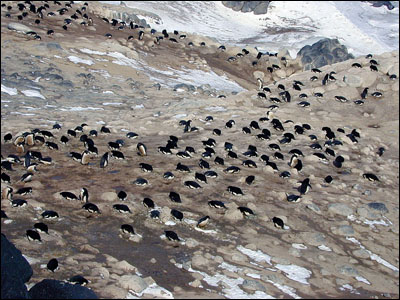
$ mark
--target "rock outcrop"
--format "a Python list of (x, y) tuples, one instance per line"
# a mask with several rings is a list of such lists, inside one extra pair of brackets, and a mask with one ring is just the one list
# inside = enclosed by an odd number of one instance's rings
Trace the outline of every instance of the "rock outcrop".
[(15, 299), (20, 298), (24, 299), (28, 298), (28, 292), (24, 282), (28, 282), (32, 275), (33, 271), (27, 260), (22, 256), (21, 251), (16, 248), (6, 237), (3, 233), (1, 236), (1, 299)]
[(303, 65), (303, 70), (309, 70), (313, 68), (319, 68), (326, 65), (344, 61), (349, 59), (353, 59), (355, 57), (353, 55), (348, 53), (346, 46), (340, 44), (337, 39), (333, 39), (325, 38), (327, 39), (322, 39), (312, 45), (307, 45), (300, 49), (301, 50), (297, 53), (297, 57), (300, 58)]
[(268, 8), (270, 1), (222, 1), (222, 4), (227, 7), (230, 8), (235, 11), (240, 11), (245, 13), (249, 12), (253, 12), (255, 15), (266, 14), (268, 10)]

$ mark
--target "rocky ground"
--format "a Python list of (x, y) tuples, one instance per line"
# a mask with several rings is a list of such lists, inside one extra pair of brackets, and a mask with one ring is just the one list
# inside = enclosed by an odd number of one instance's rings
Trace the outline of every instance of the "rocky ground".
[[(3, 17), (7, 10), (2, 7), (1, 44), (1, 145), (2, 159), (13, 153), (21, 157), (30, 149), (52, 158), (50, 166), (39, 163), (30, 183), (19, 181), (26, 170), (22, 164), (12, 164), (13, 171), (3, 170), (11, 179), (10, 183), (1, 182), (2, 191), (8, 186), (13, 187), (13, 199), (25, 199), (26, 207), (12, 207), (7, 197), (2, 197), (1, 207), (9, 218), (2, 220), (1, 230), (27, 258), (34, 271), (29, 287), (45, 278), (64, 280), (79, 274), (91, 281), (88, 285), (100, 298), (164, 297), (169, 298), (230, 298), (235, 297), (282, 298), (398, 298), (399, 234), (399, 104), (398, 79), (391, 80), (388, 75), (399, 74), (398, 51), (372, 56), (378, 63), (378, 73), (370, 70), (370, 58), (360, 57), (320, 68), (322, 73), (302, 72), (299, 60), (281, 60), (284, 52), (275, 57), (264, 57), (253, 67), (257, 51), (247, 49), (251, 53), (232, 62), (226, 60), (242, 50), (226, 45), (225, 53), (218, 50), (219, 44), (205, 37), (189, 35), (176, 43), (163, 39), (158, 46), (147, 27), (143, 40), (138, 40), (138, 29), (117, 30), (87, 10), (95, 26), (69, 25), (67, 32), (61, 28), (65, 16), (45, 17), (38, 26), (31, 15), (20, 22), (41, 36), (40, 40), (8, 28), (10, 22), (17, 22), (15, 8), (10, 18)], [(92, 156), (88, 165), (83, 165), (68, 156), (71, 151), (82, 153), (85, 148), (79, 137), (70, 137), (67, 145), (61, 144), (60, 137), (85, 122), (84, 134), (95, 128), (99, 133), (93, 140), (100, 155)], [(184, 181), (193, 180), (196, 172), (205, 173), (198, 165), (204, 151), (203, 141), (215, 139), (214, 156), (206, 160), (219, 177), (206, 179), (199, 190), (185, 187)], [(52, 132), (59, 150), (52, 150), (40, 143), (26, 147), (18, 153), (14, 141), (17, 136), (37, 128)], [(83, 202), (61, 198), (59, 192), (68, 191), (78, 195), (83, 186), (89, 190), (89, 201), (99, 206), (102, 214), (91, 214), (82, 208)], [(109, 151), (108, 142), (123, 139), (124, 160), (110, 159), (107, 168), (100, 168), (100, 157)], [(28, 241), (24, 233), (40, 220), (49, 226), (49, 234), (41, 233), (42, 243)], [(272, 133), (269, 141), (256, 139), (261, 129), (252, 129), (248, 136), (241, 131), (253, 120)], [(299, 195), (299, 182), (310, 178), (312, 188), (296, 203), (287, 201), (286, 193)], [(296, 148), (303, 152), (303, 169), (299, 172), (288, 165), (292, 155), (288, 152)], [(285, 131), (296, 135), (289, 145), (281, 142), (284, 132), (275, 130), (270, 121), (274, 118), (281, 120)], [(178, 137), (178, 148), (167, 155), (157, 152), (158, 146), (165, 146), (171, 134)], [(141, 204), (145, 197), (152, 198), (161, 214), (159, 221), (149, 217), (150, 211)], [(280, 98), (278, 84), (283, 84), (291, 95), (291, 102), (272, 103), (271, 98)], [(258, 97), (256, 78), (262, 78), (271, 91), (265, 99)], [(331, 128), (341, 145), (327, 146), (324, 126)], [(131, 224), (137, 234), (130, 239), (121, 235), (119, 229), (122, 224)], [(42, 220), (41, 213), (45, 210), (56, 210), (60, 217), (55, 220)], [(57, 258), (61, 268), (53, 274), (45, 266), (51, 258)], [(198, 131), (184, 133), (180, 120), (191, 120)], [(129, 205), (132, 214), (121, 214), (111, 208), (118, 203)], [(196, 152), (187, 159), (176, 157), (187, 146), (193, 147)], [(164, 230), (174, 230), (182, 242), (167, 241)], [(363, 106), (354, 104), (365, 87), (370, 90)], [(223, 201), (228, 209), (214, 209), (206, 204), (211, 200)], [(231, 142), (238, 159), (230, 158), (224, 148), (225, 142)], [(206, 215), (210, 216), (209, 224), (203, 229), (196, 228), (197, 220)], [(243, 156), (249, 145), (257, 146), (258, 157)], [(146, 144), (148, 156), (138, 156), (136, 146), (140, 142)], [(295, 125), (309, 124), (311, 128), (302, 134), (294, 134)], [(182, 221), (173, 220), (170, 209), (177, 209), (185, 214)], [(172, 202), (167, 195), (172, 191), (179, 192), (183, 203)], [(242, 205), (254, 211), (254, 216), (244, 217), (237, 208)], [(332, 71), (336, 81), (321, 85), (322, 77)], [(32, 194), (20, 196), (15, 193), (21, 187), (32, 187)], [(183, 174), (175, 169), (178, 163), (186, 164), (192, 172)], [(227, 191), (228, 186), (240, 187), (244, 195), (233, 195)], [(273, 143), (280, 145), (283, 160), (274, 157)], [(266, 165), (259, 157), (267, 154), (278, 170)], [(280, 217), (285, 223), (284, 229), (274, 227), (273, 217)], [(211, 74), (216, 78), (208, 85), (195, 84)], [(146, 173), (140, 169), (139, 163), (151, 164), (154, 172)], [(360, 135), (356, 144), (347, 136), (354, 128)], [(380, 181), (371, 182), (362, 177), (366, 173), (374, 173)], [(116, 194), (122, 190), (128, 193), (127, 201), (120, 202)], [(241, 163), (247, 159), (253, 160), (258, 168), (247, 168)], [(230, 166), (240, 167), (240, 173), (230, 174), (223, 171)], [(148, 186), (140, 186), (133, 183), (139, 177), (149, 180)], [(300, 92), (291, 88), (295, 79), (304, 83)], [(174, 172), (173, 181), (162, 178), (165, 171)], [(340, 154), (345, 160), (338, 168), (333, 163)], [(272, 116), (267, 114), (273, 104), (280, 106)], [(250, 186), (244, 181), (249, 174), (256, 177)], [(265, 70), (274, 64), (282, 68), (271, 73)], [(224, 165), (214, 164), (216, 155), (224, 159)], [(10, 143), (3, 140), (8, 132), (14, 137)], [(125, 135), (132, 131), (139, 135), (131, 140)], [(324, 153), (328, 160), (322, 161), (314, 153)], [(232, 128), (225, 128), (226, 121), (236, 120)], [(345, 103), (335, 100), (335, 95), (349, 99)], [(110, 129), (108, 135), (99, 131), (103, 125)], [(310, 148), (312, 143), (320, 143), (322, 150)], [(279, 177), (283, 171), (290, 171), (290, 178)], [(298, 106), (300, 101), (309, 101), (310, 107)], [(328, 174), (334, 178), (330, 184), (323, 180)], [(51, 27), (56, 32), (52, 37), (45, 34)], [(212, 135), (215, 128), (222, 130), (220, 136)], [(334, 150), (335, 156), (325, 154), (327, 148)], [(386, 150), (380, 157), (377, 153), (381, 146)], [(61, 124), (61, 130), (52, 129), (55, 123)], [(314, 97), (314, 93), (323, 93), (323, 98)], [(371, 96), (379, 90), (383, 97)], [(271, 118), (263, 123), (259, 119), (267, 116)], [(357, 61), (363, 68), (351, 67)], [(112, 40), (105, 37), (105, 33), (112, 33)], [(308, 98), (299, 98), (300, 93), (308, 94)], [(315, 135), (318, 140), (312, 141), (308, 135)], [(213, 121), (204, 121), (211, 114)]]

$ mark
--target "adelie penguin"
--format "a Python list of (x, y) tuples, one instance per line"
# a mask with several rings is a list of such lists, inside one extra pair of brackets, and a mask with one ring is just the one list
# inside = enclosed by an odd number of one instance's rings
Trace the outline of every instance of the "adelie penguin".
[(311, 179), (307, 178), (305, 179), (301, 182), (301, 183), (300, 187), (298, 189), (301, 195), (306, 194), (309, 190), (311, 187), (310, 180)]
[(380, 181), (378, 177), (375, 174), (371, 173), (365, 173), (363, 174), (363, 178), (364, 178), (372, 182)]
[(84, 209), (90, 213), (96, 213), (101, 214), (101, 212), (97, 206), (98, 205), (96, 205), (92, 203), (85, 203), (82, 207), (82, 209)]
[(238, 207), (237, 210), (238, 208), (245, 218), (246, 217), (255, 216), (254, 212), (249, 208), (247, 207)]
[(100, 168), (104, 168), (107, 167), (109, 159), (109, 152), (107, 152), (101, 157), (100, 164)]
[(146, 146), (142, 143), (138, 143), (137, 145), (138, 155), (143, 156), (147, 156), (147, 150)]
[(285, 227), (283, 220), (281, 218), (277, 217), (273, 217), (272, 221), (273, 221), (275, 227), (282, 229), (284, 229), (284, 225)]
[(34, 230), (30, 230), (30, 229), (26, 231), (26, 236), (29, 241), (36, 241), (40, 243), (42, 242), (40, 234), (36, 231)]
[(132, 226), (128, 224), (124, 224), (122, 225), (121, 225), (120, 229), (122, 233), (131, 235), (135, 235), (135, 232)]
[(50, 260), (47, 264), (47, 269), (52, 272), (54, 273), (54, 272), (58, 270), (59, 266), (58, 260), (54, 258)]
[(209, 216), (205, 216), (201, 218), (200, 218), (198, 222), (197, 223), (196, 227), (201, 228), (202, 228), (206, 227), (209, 222), (210, 218)]

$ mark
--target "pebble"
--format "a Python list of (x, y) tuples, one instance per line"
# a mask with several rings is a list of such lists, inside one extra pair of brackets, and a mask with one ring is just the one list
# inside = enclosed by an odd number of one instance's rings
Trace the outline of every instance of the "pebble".
[(232, 256), (232, 260), (236, 262), (245, 262), (247, 261), (247, 257), (244, 255), (240, 253), (234, 253)]

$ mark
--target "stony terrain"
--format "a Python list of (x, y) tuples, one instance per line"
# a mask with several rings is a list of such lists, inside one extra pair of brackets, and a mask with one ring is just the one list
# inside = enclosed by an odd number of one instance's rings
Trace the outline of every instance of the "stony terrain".
[[(26, 207), (12, 207), (2, 192), (1, 207), (8, 217), (2, 220), (2, 232), (27, 258), (34, 271), (27, 288), (45, 278), (64, 280), (79, 274), (91, 281), (87, 286), (101, 298), (172, 298), (398, 298), (399, 268), (399, 112), (399, 51), (366, 57), (360, 57), (320, 68), (321, 73), (303, 72), (301, 62), (290, 58), (283, 51), (275, 57), (263, 56), (254, 67), (257, 53), (253, 48), (243, 57), (235, 55), (242, 50), (225, 44), (226, 51), (218, 50), (219, 44), (206, 37), (188, 35), (176, 43), (166, 39), (157, 44), (147, 27), (142, 41), (138, 39), (138, 29), (118, 30), (87, 9), (94, 26), (82, 26), (76, 21), (65, 32), (62, 28), (65, 16), (45, 17), (38, 26), (31, 15), (20, 22), (41, 36), (40, 40), (8, 28), (10, 22), (18, 22), (16, 8), (11, 13), (11, 18), (4, 17), (7, 10), (2, 7), (1, 38), (1, 146), (2, 160), (14, 153), (22, 159), (28, 150), (40, 151), (44, 157), (52, 157), (52, 164), (39, 163), (31, 181), (21, 182), (20, 177), (27, 172), (23, 164), (12, 164), (12, 171), (2, 169), (11, 179), (10, 183), (2, 182), (2, 191), (8, 186), (13, 188), (12, 199), (25, 199)], [(203, 141), (215, 139), (214, 156), (204, 159), (219, 176), (200, 183), (201, 189), (190, 189), (183, 185), (185, 181), (195, 181), (195, 172), (205, 173), (198, 165), (205, 148)], [(39, 142), (18, 152), (14, 142), (18, 136), (36, 129), (51, 131), (55, 138), (45, 140), (57, 143), (58, 150), (50, 149)], [(73, 160), (68, 153), (85, 151), (80, 135), (98, 130), (98, 137), (91, 137), (98, 149), (98, 156), (93, 155), (87, 166)], [(78, 195), (84, 186), (89, 192), (89, 202), (96, 204), (102, 214), (92, 214), (84, 210), (81, 201), (64, 199), (59, 192), (68, 191)], [(108, 167), (100, 168), (101, 155), (110, 151), (107, 143), (122, 138), (125, 160), (109, 159)], [(41, 220), (49, 226), (49, 234), (41, 233), (42, 243), (27, 240), (25, 231)], [(300, 180), (309, 178), (312, 188), (297, 202), (289, 202), (285, 193), (299, 195)], [(301, 149), (303, 166), (299, 172), (288, 165), (292, 149)], [(160, 154), (158, 147), (166, 145), (171, 135), (178, 137), (178, 149), (172, 149), (172, 155)], [(145, 197), (151, 198), (160, 212), (160, 220), (150, 218), (150, 211), (141, 204)], [(131, 224), (137, 234), (128, 239), (118, 230), (122, 224)], [(57, 258), (61, 268), (53, 274), (45, 268), (50, 258)], [(340, 144), (330, 146), (323, 127), (331, 128)], [(272, 91), (263, 98), (258, 95), (257, 77)], [(55, 220), (43, 220), (41, 214), (46, 210), (55, 210), (60, 216)], [(164, 230), (174, 230), (182, 240), (178, 242), (167, 241)], [(127, 204), (132, 214), (122, 214), (112, 208), (114, 204)], [(83, 123), (88, 124), (75, 138), (67, 135), (67, 129), (74, 129)], [(261, 129), (251, 129), (251, 134), (244, 134), (241, 130), (252, 122), (257, 121)], [(186, 159), (175, 154), (192, 146), (196, 152)], [(211, 219), (204, 229), (196, 228), (197, 221), (207, 214)], [(185, 132), (180, 120), (190, 120), (197, 131)], [(207, 205), (210, 200), (224, 201), (226, 209), (216, 209)], [(14, 193), (21, 187), (32, 187), (33, 193), (22, 197)], [(225, 142), (231, 143), (238, 158), (231, 158), (224, 148)], [(369, 90), (363, 105), (354, 104), (366, 86)], [(183, 221), (174, 220), (170, 214), (172, 208), (184, 213)], [(237, 207), (249, 207), (256, 215), (245, 218)], [(279, 84), (291, 93), (291, 102), (283, 101)], [(180, 193), (182, 203), (172, 202), (168, 196), (171, 191)], [(249, 145), (257, 146), (257, 157), (245, 157)], [(270, 140), (256, 139), (263, 128), (271, 132)], [(274, 130), (271, 119), (280, 119), (285, 131)], [(233, 195), (226, 190), (230, 186), (240, 187), (244, 195)], [(145, 143), (147, 156), (138, 156), (137, 143)], [(278, 166), (276, 171), (260, 159), (263, 154)], [(284, 229), (274, 226), (273, 217), (280, 217), (285, 223)], [(233, 175), (223, 171), (230, 166), (239, 166), (240, 172)], [(333, 71), (335, 79), (322, 86), (323, 77)], [(366, 173), (374, 173), (380, 181), (372, 182), (362, 177)], [(153, 171), (148, 173), (141, 171), (140, 162), (152, 165)], [(208, 84), (195, 84), (211, 74), (216, 79)], [(295, 125), (312, 127), (301, 134), (295, 134)], [(178, 162), (188, 166), (190, 173), (176, 171)], [(296, 136), (290, 143), (281, 142), (287, 132)], [(122, 189), (129, 195), (123, 203), (116, 196)], [(143, 187), (133, 183), (138, 178), (145, 178), (149, 184)], [(258, 168), (250, 168), (241, 164), (248, 159), (253, 160)], [(174, 180), (163, 179), (163, 174), (169, 170), (175, 174)], [(370, 70), (371, 58), (379, 63), (377, 72)], [(345, 160), (339, 168), (333, 163), (340, 154)], [(301, 92), (293, 88), (294, 80), (302, 81)], [(355, 129), (359, 134), (354, 143), (348, 135)], [(251, 174), (256, 177), (250, 186), (244, 180)], [(214, 162), (216, 156), (224, 158), (224, 166)], [(137, 139), (128, 139), (127, 132), (138, 133)], [(63, 135), (70, 139), (66, 146), (59, 141)], [(230, 129), (224, 126), (230, 119), (236, 122)], [(290, 171), (290, 178), (280, 177), (282, 171)], [(50, 27), (56, 32), (52, 37), (45, 34)], [(335, 96), (344, 96), (348, 102), (336, 101)], [(100, 133), (101, 126), (109, 128), (111, 133)], [(330, 184), (323, 180), (328, 174), (334, 179)], [(4, 137), (9, 132), (14, 137), (6, 143)], [(322, 160), (313, 153), (323, 153), (327, 160)], [(265, 69), (274, 65), (281, 67), (270, 72)], [(298, 106), (301, 101), (310, 102), (308, 107)], [(313, 143), (320, 143), (321, 149), (310, 148)], [(273, 156), (276, 151), (284, 156), (283, 160)], [(221, 135), (213, 135), (213, 129), (221, 129)], [(327, 148), (334, 150), (334, 157), (325, 152)], [(277, 144), (281, 150), (271, 149), (270, 144)], [(52, 128), (57, 123), (63, 127), (58, 131)], [(106, 32), (114, 35), (110, 40), (105, 37)], [(371, 96), (375, 92), (383, 93), (381, 97)], [(205, 121), (207, 116), (214, 116), (212, 121)], [(381, 156), (378, 151), (382, 146), (385, 150)], [(362, 68), (351, 67), (358, 62)], [(304, 92), (309, 98), (299, 98)]]

